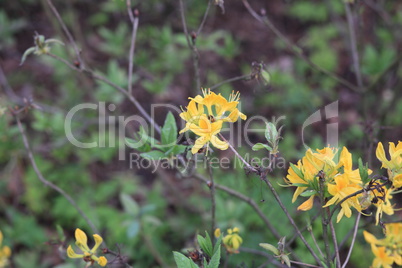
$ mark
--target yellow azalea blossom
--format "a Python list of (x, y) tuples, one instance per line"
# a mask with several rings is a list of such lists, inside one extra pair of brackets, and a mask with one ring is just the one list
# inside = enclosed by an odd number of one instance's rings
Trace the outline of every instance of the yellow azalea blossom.
[(212, 122), (209, 120), (205, 114), (204, 114), (199, 117), (198, 124), (192, 123), (187, 123), (186, 128), (180, 131), (180, 134), (188, 129), (190, 130), (200, 137), (196, 140), (194, 145), (191, 151), (194, 154), (198, 152), (206, 143), (208, 150), (209, 142), (211, 142), (213, 146), (221, 150), (226, 150), (229, 146), (226, 141), (221, 141), (216, 135), (220, 132), (222, 125), (222, 121)]
[[(346, 173), (336, 176), (334, 180), (335, 184), (328, 184), (328, 191), (333, 197), (328, 201), (324, 207), (330, 206), (330, 205), (339, 203), (341, 201), (346, 197), (362, 189), (362, 188), (351, 182), (351, 180)], [(341, 203), (341, 209), (337, 217), (337, 224), (341, 220), (344, 215), (349, 218), (351, 217), (351, 207), (353, 207), (359, 211), (361, 211), (361, 207), (358, 201), (358, 197), (354, 196), (345, 200), (345, 201)]]
[(337, 165), (333, 160), (336, 153), (336, 150), (327, 147), (314, 153), (310, 148), (305, 155), (296, 165), (289, 167), (286, 182), (290, 185), (295, 185), (297, 188), (292, 198), (292, 202), (295, 202), (298, 196), (309, 190), (311, 194), (308, 199), (298, 207), (298, 210), (306, 211), (311, 209), (313, 205), (315, 196), (318, 195), (319, 187), (319, 180), (318, 176), (321, 174), (325, 177), (326, 182), (333, 180), (333, 178), (337, 173)]
[(238, 250), (243, 241), (243, 240), (239, 235), (239, 230), (236, 226), (235, 228), (227, 230), (228, 234), (222, 240), (225, 247), (229, 254), (230, 253), (239, 253), (239, 251)]
[(390, 160), (388, 160), (385, 154), (384, 148), (381, 142), (379, 142), (376, 151), (376, 155), (378, 159), (382, 162), (382, 168), (388, 169), (389, 178), (393, 183), (393, 187), (397, 188), (402, 187), (402, 141), (399, 141), (397, 145), (391, 142), (389, 144), (389, 150)]
[(381, 267), (392, 267), (393, 262), (399, 266), (402, 266), (402, 223), (391, 223), (389, 224), (385, 224), (386, 234), (385, 238), (381, 239), (378, 239), (373, 235), (365, 230), (363, 233), (366, 241), (371, 244), (372, 250), (375, 257), (372, 267), (380, 268)]
[(95, 234), (93, 235), (95, 242), (95, 246), (91, 249), (90, 250), (87, 244), (87, 237), (85, 233), (81, 230), (78, 227), (75, 232), (76, 243), (75, 244), (81, 249), (82, 253), (83, 254), (79, 254), (75, 253), (71, 246), (71, 244), (67, 249), (67, 254), (69, 258), (83, 258), (87, 263), (88, 261), (89, 266), (96, 262), (101, 266), (106, 266), (107, 262), (107, 259), (103, 256), (98, 257), (96, 256), (96, 252), (100, 245), (102, 244), (103, 240), (99, 235)]
[[(198, 124), (198, 122), (202, 114), (203, 116), (204, 112), (204, 108), (203, 105), (198, 104), (193, 100), (191, 100), (186, 108), (187, 108), (187, 112), (182, 109), (183, 111), (184, 112), (180, 113), (180, 117), (187, 122), (190, 123)], [(186, 127), (180, 132), (184, 132), (188, 130), (189, 130), (186, 125)]]
[(11, 249), (7, 246), (2, 246), (3, 236), (2, 232), (0, 230), (0, 268), (4, 268), (8, 266), (9, 262), (9, 258), (11, 255)]
[[(376, 208), (377, 206), (376, 217), (376, 224), (377, 226), (381, 217), (382, 219), (382, 214), (383, 212), (387, 214), (388, 215), (393, 215), (394, 213), (393, 205), (391, 204), (390, 199), (392, 199), (393, 188), (387, 189), (384, 186), (383, 189), (384, 193), (385, 191), (384, 201), (379, 198), (377, 203), (375, 203)], [(376, 190), (376, 195), (381, 197), (381, 193), (380, 195)]]
[(387, 253), (385, 247), (377, 247), (373, 244), (371, 244), (372, 251), (375, 256), (375, 258), (373, 261), (372, 267), (375, 268), (392, 268), (392, 265), (394, 261), (394, 258)]
[(240, 96), (239, 92), (231, 94), (228, 101), (220, 94), (217, 95), (216, 93), (210, 91), (210, 89), (203, 89), (203, 97), (200, 95), (198, 95), (194, 98), (189, 98), (196, 102), (205, 106), (207, 110), (209, 116), (213, 116), (214, 120), (221, 120), (225, 122), (236, 122), (239, 117), (245, 121), (247, 117), (236, 108), (239, 103)]

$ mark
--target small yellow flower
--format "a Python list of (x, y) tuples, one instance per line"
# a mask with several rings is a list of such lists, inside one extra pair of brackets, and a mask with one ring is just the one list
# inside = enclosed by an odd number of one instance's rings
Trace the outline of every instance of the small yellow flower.
[(225, 247), (229, 254), (230, 253), (239, 253), (239, 251), (238, 250), (243, 241), (243, 240), (239, 235), (239, 230), (236, 226), (235, 228), (227, 230), (228, 234), (222, 240)]
[(8, 267), (6, 266), (9, 264), (9, 260), (8, 260), (11, 255), (11, 249), (7, 246), (2, 246), (3, 236), (2, 232), (0, 230), (0, 268)]
[[(375, 203), (376, 208), (377, 206), (376, 217), (376, 224), (377, 226), (381, 217), (382, 219), (382, 216), (383, 212), (387, 214), (388, 215), (393, 215), (394, 213), (393, 205), (391, 204), (390, 199), (392, 199), (393, 196), (392, 195), (394, 188), (387, 189), (384, 187), (383, 186), (383, 191), (386, 192), (384, 198), (384, 200), (379, 199), (377, 203)], [(376, 193), (377, 196), (379, 196), (382, 194)]]
[(214, 235), (217, 239), (218, 238), (221, 236), (221, 232), (220, 228), (217, 228), (216, 230), (215, 228)]
[(314, 153), (310, 148), (305, 155), (296, 165), (289, 167), (287, 176), (285, 181), (290, 185), (297, 186), (296, 190), (293, 195), (292, 202), (295, 202), (298, 196), (309, 190), (312, 193), (307, 200), (296, 209), (306, 211), (311, 209), (313, 205), (315, 196), (317, 196), (320, 189), (318, 175), (322, 173), (325, 178), (325, 184), (332, 180), (337, 173), (337, 165), (333, 160), (336, 150), (327, 147)]
[(382, 162), (382, 168), (388, 169), (389, 178), (393, 183), (393, 187), (397, 188), (402, 187), (402, 141), (399, 141), (397, 145), (391, 142), (389, 144), (389, 150), (390, 160), (388, 160), (385, 154), (384, 148), (381, 142), (379, 142), (376, 151), (376, 155), (378, 159)]
[(388, 224), (385, 224), (386, 234), (385, 238), (381, 239), (378, 239), (373, 235), (366, 231), (363, 232), (366, 241), (371, 244), (372, 251), (375, 256), (372, 267), (375, 268), (380, 268), (382, 267), (387, 268), (391, 268), (393, 263), (397, 264), (398, 266), (402, 266), (402, 223), (392, 223)]
[(199, 117), (198, 124), (192, 123), (187, 123), (186, 128), (180, 131), (180, 134), (188, 129), (190, 130), (200, 137), (196, 140), (194, 145), (192, 149), (193, 154), (197, 153), (206, 143), (207, 145), (207, 150), (210, 142), (217, 148), (221, 150), (226, 150), (229, 146), (226, 141), (222, 141), (216, 136), (220, 131), (222, 127), (222, 121), (212, 122), (209, 120), (205, 114), (204, 114)]
[(375, 258), (373, 261), (373, 268), (382, 268), (380, 267), (387, 268), (392, 268), (392, 265), (394, 261), (394, 258), (388, 254), (385, 247), (377, 247), (373, 244), (371, 244), (372, 251), (375, 256)]
[(237, 105), (239, 104), (240, 96), (239, 92), (235, 93), (233, 92), (229, 97), (229, 101), (227, 100), (220, 94), (217, 95), (216, 93), (210, 91), (210, 89), (203, 89), (203, 98), (200, 94), (191, 100), (193, 100), (198, 103), (205, 106), (207, 110), (209, 116), (213, 116), (215, 120), (221, 120), (225, 122), (236, 122), (239, 117), (244, 120), (248, 117), (242, 113), (237, 109)]
[(95, 261), (96, 262), (101, 266), (106, 266), (107, 262), (107, 259), (103, 256), (98, 257), (96, 256), (96, 252), (100, 245), (102, 244), (103, 240), (99, 235), (95, 234), (93, 235), (95, 242), (95, 246), (91, 249), (90, 250), (87, 244), (87, 237), (85, 233), (81, 230), (78, 227), (75, 232), (76, 244), (81, 250), (83, 254), (79, 254), (75, 253), (71, 246), (71, 244), (67, 249), (67, 254), (69, 258), (83, 258), (86, 262), (90, 262), (92, 265)]
[[(351, 182), (351, 180), (347, 174), (348, 173), (344, 173), (339, 175), (334, 178), (335, 184), (328, 184), (328, 191), (333, 197), (328, 201), (324, 207), (330, 206), (330, 205), (338, 203), (346, 197), (362, 189), (362, 188)], [(337, 217), (337, 224), (341, 220), (344, 215), (350, 219), (352, 212), (350, 208), (353, 207), (360, 212), (361, 211), (361, 207), (358, 200), (358, 196), (354, 196), (344, 201), (341, 205), (341, 209)]]

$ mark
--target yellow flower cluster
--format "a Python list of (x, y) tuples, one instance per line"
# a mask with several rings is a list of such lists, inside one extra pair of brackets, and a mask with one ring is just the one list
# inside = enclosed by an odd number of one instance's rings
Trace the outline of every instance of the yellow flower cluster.
[(402, 223), (391, 223), (389, 224), (385, 224), (386, 232), (386, 237), (382, 239), (378, 239), (370, 233), (366, 231), (363, 232), (366, 241), (371, 244), (372, 251), (375, 256), (372, 265), (373, 268), (391, 268), (394, 263), (398, 265), (398, 266), (402, 266)]
[[(232, 229), (227, 229), (228, 234), (224, 236), (222, 241), (228, 253), (232, 254), (235, 253), (239, 253), (239, 251), (238, 250), (243, 241), (239, 234), (239, 228), (236, 227)], [(214, 233), (215, 237), (219, 237), (221, 234), (220, 228), (216, 229)]]
[[(314, 153), (310, 148), (305, 155), (295, 166), (291, 164), (285, 181), (292, 186), (298, 186), (293, 196), (292, 202), (295, 202), (298, 196), (310, 197), (298, 207), (298, 210), (308, 211), (313, 207), (314, 197), (325, 198), (320, 202), (326, 207), (340, 203), (341, 209), (337, 217), (337, 223), (341, 220), (343, 216), (351, 217), (352, 212), (351, 207), (360, 212), (372, 204), (377, 206), (376, 218), (378, 222), (384, 212), (389, 215), (393, 214), (393, 209), (389, 200), (392, 198), (392, 189), (387, 189), (384, 185), (373, 180), (366, 184), (365, 186), (360, 177), (359, 169), (353, 169), (352, 164), (352, 154), (344, 146), (339, 157), (339, 161), (334, 160), (337, 150), (327, 147)], [(361, 193), (343, 200), (343, 199), (361, 190)], [(368, 174), (373, 173), (369, 169)], [(324, 193), (322, 193), (321, 188), (323, 188)]]
[(189, 98), (190, 102), (186, 108), (180, 115), (181, 118), (186, 121), (186, 127), (179, 132), (182, 133), (190, 130), (200, 137), (196, 140), (191, 152), (195, 154), (206, 145), (208, 150), (209, 143), (211, 142), (213, 146), (224, 151), (228, 148), (228, 143), (219, 139), (217, 136), (221, 130), (223, 122), (236, 122), (239, 117), (244, 120), (248, 117), (239, 111), (237, 107), (239, 103), (240, 96), (239, 92), (230, 94), (229, 100), (225, 99), (221, 94), (217, 94), (209, 90), (203, 89), (203, 96), (198, 95), (194, 98)]
[(0, 268), (8, 267), (7, 266), (10, 260), (8, 260), (11, 255), (11, 249), (7, 246), (2, 246), (3, 236), (2, 232), (0, 230)]
[(396, 188), (402, 187), (402, 142), (399, 141), (397, 146), (391, 142), (389, 144), (389, 148), (390, 160), (386, 159), (384, 148), (381, 142), (377, 145), (376, 155), (378, 159), (382, 162), (382, 168), (386, 168), (388, 172), (389, 179), (393, 182), (393, 187)]
[(83, 258), (85, 262), (89, 263), (86, 267), (90, 266), (96, 262), (101, 266), (106, 266), (107, 262), (107, 259), (103, 256), (98, 257), (96, 256), (96, 252), (100, 245), (102, 244), (103, 240), (99, 235), (95, 234), (93, 235), (95, 242), (95, 246), (91, 249), (90, 250), (87, 244), (87, 237), (85, 233), (81, 230), (77, 228), (75, 232), (76, 243), (75, 244), (81, 249), (82, 253), (83, 254), (79, 254), (75, 253), (71, 246), (71, 244), (67, 249), (67, 254), (69, 258)]

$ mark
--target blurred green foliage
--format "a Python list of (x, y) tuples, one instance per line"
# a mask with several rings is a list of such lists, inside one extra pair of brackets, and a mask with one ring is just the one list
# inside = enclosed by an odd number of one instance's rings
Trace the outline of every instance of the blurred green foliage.
[[(115, 89), (105, 84), (74, 73), (62, 63), (51, 58), (32, 56), (25, 62), (26, 69), (11, 70), (7, 75), (10, 85), (21, 93), (28, 82), (35, 100), (54, 109), (49, 113), (38, 109), (24, 114), (24, 121), (39, 169), (46, 178), (70, 194), (93, 221), (112, 250), (119, 250), (129, 258), (134, 267), (160, 267), (157, 256), (164, 260), (165, 267), (174, 267), (173, 251), (187, 253), (182, 249), (195, 246), (196, 234), (210, 229), (211, 207), (208, 187), (168, 169), (165, 175), (129, 168), (129, 162), (118, 162), (118, 150), (123, 141), (116, 138), (113, 142), (117, 145), (87, 149), (76, 148), (66, 139), (64, 121), (67, 112), (75, 105), (86, 102), (97, 103), (101, 101), (115, 104), (117, 108), (111, 115), (132, 115), (136, 112)], [(286, 115), (284, 133), (278, 149), (288, 162), (295, 162), (305, 151), (300, 139), (300, 127), (309, 115), (327, 104), (337, 100), (353, 99), (343, 106), (339, 119), (343, 122), (339, 145), (350, 145), (356, 157), (366, 158), (363, 140), (368, 136), (363, 121), (375, 118), (378, 137), (385, 141), (399, 138), (401, 133), (387, 133), (380, 126), (397, 127), (402, 124), (402, 100), (391, 84), (385, 88), (374, 88), (372, 94), (357, 96), (342, 87), (334, 80), (310, 68), (304, 61), (289, 55), (283, 44), (276, 39), (269, 38), (259, 30), (245, 36), (231, 19), (234, 27), (223, 27), (235, 7), (235, 3), (227, 3), (226, 16), (215, 6), (211, 6), (211, 24), (197, 37), (196, 44), (200, 58), (203, 83), (211, 86), (233, 76), (250, 74), (251, 61), (264, 61), (271, 78), (267, 85), (252, 81), (243, 81), (219, 86), (219, 92), (229, 92), (235, 89), (242, 92), (242, 111), (249, 116), (260, 115), (267, 117)], [(41, 183), (28, 161), (18, 130), (12, 117), (4, 114), (0, 119), (0, 215), (0, 228), (4, 235), (4, 244), (13, 247), (13, 267), (49, 267), (68, 268), (83, 264), (66, 258), (59, 248), (73, 243), (73, 230), (78, 227), (90, 233), (88, 226), (66, 199)], [(177, 1), (153, 1), (140, 3), (140, 22), (137, 35), (133, 78), (134, 96), (138, 96), (146, 108), (153, 101), (171, 103), (176, 106), (182, 105), (194, 91), (192, 56), (182, 29)], [(96, 5), (74, 1), (75, 9), (68, 5), (60, 11), (74, 32), (91, 67), (114, 83), (124, 88), (128, 86), (127, 66), (131, 35), (131, 26), (127, 17), (125, 1), (107, 0)], [(344, 73), (344, 69), (351, 70), (351, 63), (345, 63), (341, 56), (349, 49), (344, 40), (345, 32), (332, 21), (331, 16), (344, 17), (342, 1), (304, 1), (284, 1), (283, 17), (298, 21), (302, 32), (295, 39), (315, 64), (335, 73)], [(276, 243), (275, 238), (248, 204), (217, 190), (216, 201), (217, 226), (222, 229), (240, 227), (245, 248), (259, 249), (258, 244), (264, 242)], [(268, 190), (256, 177), (247, 177), (241, 167), (237, 166), (230, 170), (213, 169), (216, 183), (232, 188), (256, 201), (263, 212), (288, 241), (293, 237), (293, 229)], [(46, 28), (35, 22), (35, 10), (44, 8), (34, 1), (23, 1), (25, 10), (31, 10), (24, 18), (10, 15), (22, 8), (13, 4), (0, 11), (0, 51), (26, 45), (31, 46), (33, 28), (25, 29), (31, 23), (47, 34), (46, 38), (60, 38), (61, 31), (50, 28), (55, 19), (46, 17)], [(376, 21), (371, 34), (360, 46), (362, 72), (368, 85), (374, 82), (393, 62), (398, 54), (392, 29)], [(84, 110), (73, 121), (72, 132), (82, 142), (101, 141), (111, 142), (109, 129), (99, 137), (98, 110)], [(295, 215), (298, 226), (305, 226), (318, 211), (294, 212), (297, 205), (291, 203), (293, 189), (280, 188), (287, 170), (275, 170), (271, 178), (286, 206)], [(186, 1), (186, 16), (189, 29), (196, 30), (202, 18), (207, 1)], [(252, 267), (265, 261), (265, 258), (243, 252), (230, 258), (228, 267)], [(325, 127), (314, 125), (308, 130), (306, 142), (311, 148), (325, 147)], [(368, 244), (356, 243), (351, 262), (359, 267), (368, 267), (371, 261), (367, 256)], [(253, 51), (247, 50), (254, 39), (264, 39), (275, 56), (269, 57), (259, 47)], [(353, 225), (353, 219), (346, 219), (337, 225), (338, 240), (342, 240)], [(304, 262), (313, 262), (302, 243), (297, 239), (291, 246), (297, 255), (305, 257)], [(72, 51), (69, 47), (54, 46), (51, 52), (65, 59), (71, 59)], [(392, 13), (393, 4), (387, 4), (392, 23), (402, 24), (401, 12)], [(57, 225), (61, 225), (68, 240), (58, 242)], [(321, 224), (316, 221), (312, 224), (314, 236), (321, 237)], [(251, 142), (264, 142), (264, 134), (251, 135)], [(251, 147), (245, 146), (239, 149), (243, 153), (250, 153)], [(17, 34), (21, 30), (29, 31), (28, 38)], [(162, 125), (166, 117), (165, 111), (157, 121)], [(130, 130), (125, 135), (132, 138), (138, 130)], [(161, 150), (155, 150), (164, 157), (173, 155)], [(80, 9), (81, 4), (91, 11), (90, 15)], [(268, 153), (261, 150), (252, 155), (264, 156)], [(246, 12), (250, 24), (257, 24)], [(373, 113), (366, 107), (380, 107)], [(71, 12), (75, 14), (76, 20), (67, 15)], [(154, 137), (162, 142), (167, 137)], [(199, 173), (208, 174), (201, 167)], [(178, 132), (170, 128), (167, 133)]]

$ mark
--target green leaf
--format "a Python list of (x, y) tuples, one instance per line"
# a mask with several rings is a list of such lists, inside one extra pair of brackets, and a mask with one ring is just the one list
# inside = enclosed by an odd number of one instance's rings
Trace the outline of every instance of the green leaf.
[(288, 267), (291, 267), (290, 260), (288, 256), (286, 255), (282, 255), (281, 258), (282, 261), (285, 262)]
[(270, 244), (266, 243), (260, 243), (259, 246), (260, 246), (267, 250), (272, 252), (273, 253), (275, 254), (273, 255), (279, 255), (279, 253), (278, 249), (274, 246)]
[(252, 148), (253, 151), (257, 151), (265, 148), (266, 149), (269, 151), (273, 150), (272, 149), (271, 147), (265, 144), (260, 143), (256, 143)]
[(131, 215), (137, 215), (139, 212), (139, 207), (136, 201), (132, 199), (133, 198), (129, 195), (124, 193), (120, 193), (119, 197), (120, 201), (122, 204), (125, 212)]
[(221, 244), (223, 237), (224, 236), (220, 235), (216, 242), (214, 246), (213, 253), (214, 255), (218, 249), (220, 252), (221, 246), (220, 248)]
[(309, 197), (317, 193), (315, 190), (310, 190), (306, 191), (300, 194), (300, 196), (307, 197)]
[(273, 123), (269, 122), (270, 123), (267, 123), (265, 131), (265, 136), (267, 140), (268, 141), (275, 142), (276, 138), (277, 138), (278, 134), (276, 127)]
[(192, 260), (181, 253), (177, 252), (173, 252), (175, 261), (178, 268), (199, 268)]
[(292, 183), (292, 186), (303, 187), (308, 187), (309, 185), (310, 184), (298, 183)]
[(290, 166), (292, 169), (296, 174), (297, 175), (301, 178), (303, 179), (304, 177), (304, 175), (300, 169), (299, 171), (299, 167), (298, 169), (294, 164), (290, 163)]
[(364, 185), (369, 182), (368, 171), (368, 166), (366, 162), (366, 165), (363, 165), (362, 159), (360, 157), (358, 161), (359, 169), (359, 173), (362, 181)]
[(36, 49), (35, 47), (30, 47), (32, 48), (28, 48), (24, 53), (21, 59), (20, 66), (23, 65), (23, 64), (25, 61), (27, 57), (28, 56), (33, 53), (34, 53)]
[(175, 119), (172, 113), (170, 112), (169, 112), (166, 118), (163, 126), (161, 130), (161, 140), (163, 145), (168, 145), (172, 146), (176, 144), (177, 136), (177, 128)]
[(267, 85), (269, 84), (270, 80), (270, 75), (267, 71), (263, 69), (261, 72), (261, 75), (264, 81), (264, 84)]
[(144, 152), (146, 153), (141, 153), (140, 156), (146, 159), (153, 160), (158, 160), (166, 158), (165, 154), (163, 152), (154, 150), (155, 151)]
[(160, 146), (160, 142), (152, 137), (148, 135), (148, 134), (141, 125), (139, 132), (138, 133), (141, 139), (142, 140), (143, 140), (150, 144), (151, 147), (155, 148), (159, 148)]
[(200, 235), (197, 236), (198, 244), (199, 242), (200, 247), (204, 253), (205, 252), (209, 257), (212, 257), (213, 253), (213, 248), (211, 240), (207, 232), (206, 231), (206, 236), (205, 238)]
[(221, 253), (220, 248), (221, 247), (219, 244), (218, 249), (213, 255), (209, 263), (206, 268), (218, 268), (220, 263), (220, 256), (221, 258), (220, 253)]
[(150, 145), (146, 142), (141, 142), (137, 140), (129, 138), (125, 138), (125, 141), (127, 145), (131, 148), (138, 150), (140, 152), (147, 152), (151, 150), (151, 149)]

